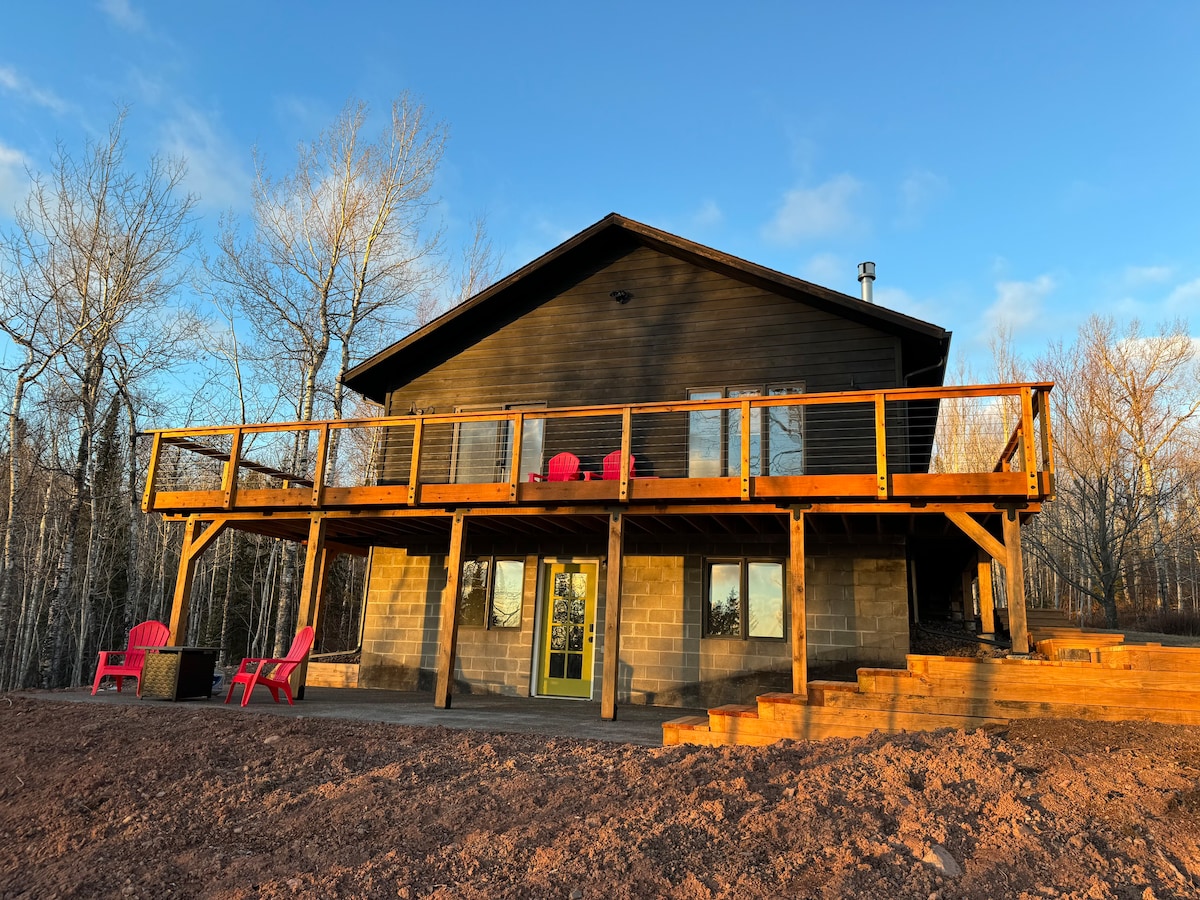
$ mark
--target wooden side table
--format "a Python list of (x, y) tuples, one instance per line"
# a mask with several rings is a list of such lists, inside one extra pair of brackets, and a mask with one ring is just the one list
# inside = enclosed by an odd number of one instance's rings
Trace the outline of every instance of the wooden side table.
[(211, 698), (213, 689), (213, 679), (217, 658), (221, 648), (191, 647), (167, 647), (147, 648), (141, 681), (141, 697), (151, 699), (179, 700), (202, 697)]

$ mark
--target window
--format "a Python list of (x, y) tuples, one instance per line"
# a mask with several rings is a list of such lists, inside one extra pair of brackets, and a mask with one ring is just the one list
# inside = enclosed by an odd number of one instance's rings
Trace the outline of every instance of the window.
[(521, 615), (524, 580), (524, 561), (519, 559), (499, 559), (491, 557), (481, 557), (464, 561), (458, 612), (460, 624), (465, 626), (484, 627), (491, 629), (520, 628)]
[(709, 637), (756, 638), (784, 638), (784, 564), (777, 560), (709, 560), (705, 566), (704, 633)]
[[(750, 434), (750, 475), (803, 475), (803, 407), (784, 407), (752, 408), (747, 426)], [(688, 477), (736, 477), (741, 475), (742, 409), (694, 411), (689, 416), (688, 447)], [(762, 387), (740, 387), (688, 391), (688, 399), (710, 399), (776, 396), (803, 392), (803, 384)]]
[[(509, 481), (512, 438), (512, 421), (461, 422), (455, 427), (454, 446), (451, 461), (451, 481), (458, 484), (473, 483), (496, 483)], [(521, 448), (520, 475), (529, 472), (541, 471), (544, 427), (544, 418), (530, 417), (523, 422)], [(545, 409), (545, 403), (513, 403), (500, 406), (502, 410)], [(484, 407), (457, 407), (455, 412), (497, 411), (497, 406)]]

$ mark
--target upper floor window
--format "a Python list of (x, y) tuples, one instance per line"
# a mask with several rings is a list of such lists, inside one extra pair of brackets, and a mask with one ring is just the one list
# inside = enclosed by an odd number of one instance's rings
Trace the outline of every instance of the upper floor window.
[[(511, 420), (463, 422), (456, 425), (451, 463), (451, 482), (456, 483), (497, 483), (510, 481), (512, 436), (513, 426)], [(541, 471), (545, 419), (530, 417), (523, 422), (519, 473)], [(546, 403), (514, 403), (481, 407), (459, 407), (454, 411), (461, 412), (531, 409), (545, 409)]]
[[(742, 427), (748, 428), (750, 440), (750, 475), (799, 475), (804, 473), (803, 452), (803, 408), (797, 405), (750, 409), (749, 423), (742, 423), (742, 409), (699, 411), (690, 413), (688, 437), (688, 477), (737, 477), (741, 475), (741, 455)], [(750, 386), (691, 390), (687, 395), (690, 400), (775, 396), (804, 392), (803, 382), (788, 385)]]

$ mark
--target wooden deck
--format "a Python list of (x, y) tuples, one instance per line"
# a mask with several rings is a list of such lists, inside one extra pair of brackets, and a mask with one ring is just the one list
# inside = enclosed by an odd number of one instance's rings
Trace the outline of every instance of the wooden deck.
[[(813, 511), (849, 512), (878, 510), (935, 511), (948, 504), (961, 511), (995, 511), (997, 504), (1030, 511), (1052, 494), (1054, 473), (1047, 383), (865, 391), (477, 413), (425, 414), (374, 419), (208, 427), (154, 431), (143, 509), (175, 515), (307, 516), (317, 511), (368, 518), (383, 511), (436, 515), (457, 507), (484, 507), (546, 515), (558, 508), (605, 510), (617, 503), (631, 508), (733, 503), (786, 508), (801, 502)], [(934, 453), (939, 413), (946, 404), (974, 404), (976, 421), (990, 423), (970, 453)], [(591, 478), (562, 482), (533, 482), (528, 471), (562, 449), (579, 456)], [(501, 454), (481, 465), (465, 451), (467, 428), (494, 438)], [(602, 478), (602, 458), (619, 449), (623, 461), (617, 477)]]
[(1049, 659), (978, 659), (910, 654), (906, 669), (859, 668), (857, 682), (811, 681), (806, 694), (765, 694), (754, 705), (717, 707), (706, 717), (685, 717), (664, 724), (664, 744), (770, 744), (780, 740), (862, 736), (878, 730), (889, 733), (945, 728), (1004, 727), (1014, 718), (1046, 717), (1200, 725), (1200, 648), (1163, 647), (1156, 644), (1124, 644), (1122, 636), (1061, 629), (1037, 644), (1038, 651)]

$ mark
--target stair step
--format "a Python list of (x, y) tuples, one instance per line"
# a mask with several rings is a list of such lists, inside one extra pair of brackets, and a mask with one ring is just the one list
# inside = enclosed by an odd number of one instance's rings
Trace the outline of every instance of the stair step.
[(759, 714), (758, 705), (730, 704), (709, 709), (709, 716), (724, 716), (736, 718), (757, 718)]

